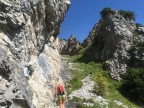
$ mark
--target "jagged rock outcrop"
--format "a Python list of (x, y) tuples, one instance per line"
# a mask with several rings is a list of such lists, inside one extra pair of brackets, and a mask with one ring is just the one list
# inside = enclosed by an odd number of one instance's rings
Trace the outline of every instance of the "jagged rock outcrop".
[(58, 42), (57, 36), (59, 33), (60, 26), (63, 20), (67, 10), (70, 4), (70, 0), (61, 0), (63, 1), (55, 0), (56, 1), (50, 0), (0, 0), (0, 59), (0, 107), (3, 108), (47, 108), (54, 105), (52, 102), (53, 100), (53, 93), (55, 80), (58, 76), (61, 82), (62, 80), (59, 73), (63, 70), (62, 66), (63, 66), (61, 58), (57, 50)]
[(59, 43), (60, 43), (59, 46), (59, 50), (62, 55), (72, 55), (70, 56), (74, 55), (80, 50), (81, 46), (80, 42), (76, 39), (74, 35), (71, 35), (69, 39), (67, 40), (69, 41), (65, 40), (60, 40)]
[(59, 42), (59, 50), (60, 54), (65, 55), (63, 54), (67, 54), (68, 45), (68, 41), (65, 39), (60, 39)]
[(89, 33), (88, 37), (86, 38), (82, 44), (83, 48), (84, 47), (90, 46), (94, 41), (95, 37), (96, 34), (97, 36), (97, 32), (99, 31), (97, 31), (99, 27), (98, 23), (97, 25), (96, 23), (93, 28)]
[[(139, 48), (135, 50), (131, 50), (133, 46), (134, 47), (137, 47), (136, 43), (139, 43), (137, 40), (141, 41), (140, 43), (143, 43), (143, 36), (144, 38), (143, 31), (143, 27), (137, 28), (136, 27), (134, 21), (128, 18), (124, 18), (118, 11), (115, 11), (114, 14), (109, 14), (102, 18), (96, 26), (95, 25), (93, 29), (91, 32), (88, 37), (94, 37), (94, 41), (87, 50), (84, 56), (88, 56), (92, 59), (100, 60), (105, 62), (104, 64), (104, 68), (109, 70), (112, 77), (113, 78), (119, 80), (121, 80), (121, 75), (123, 75), (126, 71), (127, 67), (131, 64), (132, 66), (132, 63), (129, 61), (133, 60), (134, 65), (141, 66), (143, 65), (143, 60), (144, 62), (143, 56), (144, 58), (143, 52), (142, 50), (138, 50)], [(136, 33), (136, 34), (134, 33), (135, 31)]]

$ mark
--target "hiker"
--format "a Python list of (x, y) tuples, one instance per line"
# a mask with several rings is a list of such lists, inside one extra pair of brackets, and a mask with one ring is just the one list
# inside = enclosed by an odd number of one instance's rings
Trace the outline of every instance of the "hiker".
[(60, 105), (60, 108), (64, 108), (64, 102), (66, 98), (64, 86), (62, 85), (58, 82), (56, 82), (56, 84), (54, 96), (54, 102), (56, 98), (57, 97), (59, 105)]

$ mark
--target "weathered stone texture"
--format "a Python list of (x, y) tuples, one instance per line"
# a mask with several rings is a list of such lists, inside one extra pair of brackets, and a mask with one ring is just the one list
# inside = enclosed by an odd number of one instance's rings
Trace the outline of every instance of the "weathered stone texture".
[[(62, 65), (61, 58), (57, 50), (58, 42), (57, 36), (59, 33), (60, 26), (63, 20), (67, 10), (70, 4), (70, 0), (0, 0), (0, 107), (7, 108), (48, 108), (50, 105), (53, 106), (52, 102), (53, 100), (53, 85), (56, 77), (60, 77), (60, 81), (63, 81), (59, 75), (61, 71)], [(31, 65), (33, 72), (25, 73), (31, 69), (27, 67)]]
[[(84, 43), (84, 45), (89, 46), (88, 50), (87, 50), (85, 55), (86, 55), (92, 59), (100, 60), (104, 62), (104, 68), (109, 70), (110, 72), (111, 77), (118, 80), (121, 80), (121, 75), (123, 75), (126, 71), (127, 67), (131, 65), (132, 66), (142, 66), (144, 61), (143, 58), (144, 57), (142, 48), (144, 44), (144, 36), (143, 27), (136, 28), (134, 21), (130, 20), (131, 19), (126, 19), (116, 11), (115, 10), (115, 14), (113, 15), (110, 14), (101, 19), (98, 24), (95, 25), (93, 29), (90, 33), (88, 37)], [(91, 41), (91, 45), (87, 44), (90, 43)], [(131, 50), (134, 49), (135, 47), (135, 50)]]
[(60, 40), (59, 43), (59, 50), (62, 55), (70, 55), (70, 56), (74, 55), (81, 49), (81, 45), (79, 41), (76, 39), (74, 35), (71, 35), (69, 39), (67, 40), (69, 41), (65, 40)]

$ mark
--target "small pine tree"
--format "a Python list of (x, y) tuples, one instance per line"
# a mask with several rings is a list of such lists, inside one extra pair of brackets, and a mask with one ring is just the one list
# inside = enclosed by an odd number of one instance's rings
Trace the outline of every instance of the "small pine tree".
[(106, 7), (108, 8), (104, 8), (101, 12), (100, 11), (101, 17), (105, 17), (106, 15), (113, 14), (111, 15), (115, 14), (115, 10), (114, 12), (111, 8)]
[(135, 16), (136, 16), (134, 12), (132, 11), (119, 10), (119, 12), (124, 18), (132, 20), (135, 20)]
[(142, 27), (143, 25), (139, 23), (136, 23), (136, 27)]
[(101, 72), (97, 72), (97, 75), (96, 84), (94, 88), (94, 89), (96, 93), (97, 94), (102, 96), (106, 95), (106, 80), (104, 76), (103, 76)]
[(124, 76), (123, 81), (123, 85), (121, 85), (131, 93), (136, 96), (140, 96), (139, 95), (144, 93), (144, 68), (128, 68), (126, 74)]

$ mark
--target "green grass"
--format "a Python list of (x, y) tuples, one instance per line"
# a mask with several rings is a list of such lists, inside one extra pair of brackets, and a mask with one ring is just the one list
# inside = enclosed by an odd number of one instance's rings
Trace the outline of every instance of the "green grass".
[[(96, 90), (96, 93), (100, 95), (101, 95), (101, 93), (97, 93), (102, 91), (102, 96), (106, 99), (110, 100), (109, 108), (122, 108), (114, 103), (114, 99), (115, 100), (122, 102), (125, 105), (129, 106), (129, 108), (142, 108), (132, 102), (121, 94), (119, 90), (122, 84), (121, 82), (111, 79), (107, 71), (104, 71), (102, 68), (102, 63), (100, 62), (93, 62), (85, 63), (81, 61), (78, 59), (82, 57), (82, 52), (70, 58), (72, 63), (74, 63), (73, 68), (72, 70), (71, 68), (71, 73), (72, 73), (74, 78), (69, 82), (68, 91), (68, 93), (70, 93), (75, 90), (79, 89), (82, 85), (82, 84), (81, 80), (85, 78), (85, 77), (89, 75), (91, 76), (93, 81), (95, 81), (96, 84), (100, 84), (101, 88), (100, 86), (100, 90)], [(84, 107), (81, 103), (78, 108), (89, 108), (85, 106)], [(97, 107), (97, 103), (94, 108), (99, 108)], [(99, 88), (95, 88), (95, 89), (99, 89)]]
[[(72, 73), (74, 77), (70, 82), (68, 88), (71, 88), (71, 92), (72, 91), (79, 89), (82, 85), (82, 84), (81, 80), (85, 78), (85, 77), (89, 75), (93, 75), (94, 72), (98, 71), (98, 69), (94, 67), (98, 67), (99, 65), (100, 64), (96, 64), (92, 62), (91, 62), (87, 64), (79, 62), (80, 63), (75, 63), (73, 67), (73, 69), (71, 69), (71, 73)], [(69, 93), (71, 93), (70, 90)]]
[(96, 84), (95, 84), (94, 88), (94, 92), (98, 95), (102, 96), (106, 96), (107, 86), (107, 80), (103, 74), (102, 73), (104, 72), (99, 71), (95, 73), (92, 75), (93, 82), (94, 80)]
[[(110, 102), (113, 102), (115, 100), (119, 101), (123, 103), (131, 108), (142, 108), (132, 102), (121, 94), (119, 90), (122, 84), (121, 82), (108, 78), (107, 77), (108, 82), (107, 80), (107, 88), (108, 86), (107, 91), (107, 95), (104, 97), (106, 98), (112, 101)], [(112, 104), (113, 106), (113, 103)]]

